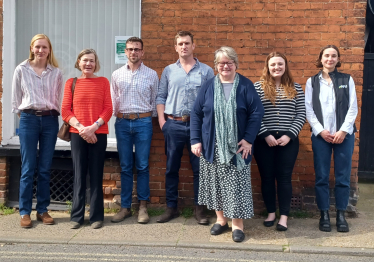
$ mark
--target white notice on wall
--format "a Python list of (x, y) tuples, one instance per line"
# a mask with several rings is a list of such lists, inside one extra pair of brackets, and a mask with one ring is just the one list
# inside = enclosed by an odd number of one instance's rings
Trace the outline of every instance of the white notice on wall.
[(132, 36), (115, 36), (115, 64), (126, 64), (127, 60), (128, 60), (125, 53), (126, 43), (127, 39), (131, 37)]

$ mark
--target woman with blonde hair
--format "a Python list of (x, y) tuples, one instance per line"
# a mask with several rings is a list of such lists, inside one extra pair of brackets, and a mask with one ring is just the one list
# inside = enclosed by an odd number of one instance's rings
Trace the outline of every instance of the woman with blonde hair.
[[(37, 34), (31, 39), (29, 58), (17, 66), (14, 73), (12, 87), (12, 112), (17, 113), (20, 118), (19, 132), (21, 159), (21, 174), (19, 194), (19, 206), (21, 218), (21, 227), (26, 228), (32, 227), (32, 222), (30, 216), (32, 210), (33, 182), (34, 172), (38, 169), (37, 192), (36, 218), (46, 224), (54, 224), (54, 220), (48, 213), (47, 207), (50, 205), (50, 170), (57, 137), (58, 127), (58, 119), (62, 95), (62, 73), (58, 68), (58, 64), (54, 56), (50, 40), (45, 34)], [(38, 153), (38, 143), (39, 145), (39, 156), (37, 159)]]
[[(276, 208), (276, 194), (278, 195), (278, 199), (280, 215), (280, 219), (276, 227), (277, 231), (283, 231), (287, 230), (287, 221), (289, 213), (292, 194), (292, 186), (291, 181), (292, 173), (299, 149), (299, 144), (298, 135), (302, 128), (305, 122), (305, 103), (304, 93), (300, 85), (294, 82), (293, 78), (289, 69), (286, 56), (278, 52), (272, 52), (267, 56), (264, 69), (260, 81), (255, 83), (255, 88), (261, 99), (265, 111), (260, 130), (258, 134), (254, 145), (255, 149), (254, 154), (261, 177), (261, 183), (262, 195), (268, 212), (268, 216), (263, 225), (267, 227), (273, 226), (276, 218), (275, 214)], [(277, 188), (276, 190), (275, 179), (277, 182)]]
[[(100, 70), (100, 64), (95, 50), (91, 49), (84, 49), (79, 53), (74, 67), (83, 73), (76, 79), (71, 78), (66, 82), (62, 107), (62, 117), (64, 121), (70, 124), (71, 142), (71, 150), (74, 172), (74, 178), (73, 201), (71, 213), (71, 229), (78, 229), (84, 222), (86, 187), (86, 176), (90, 173), (90, 221), (92, 229), (97, 229), (103, 227), (104, 211), (102, 184), (105, 154), (107, 144), (108, 124), (112, 114), (112, 105), (110, 91), (110, 85), (108, 79), (104, 77), (99, 77), (93, 74)], [(72, 94), (72, 86), (76, 80), (74, 92)]]

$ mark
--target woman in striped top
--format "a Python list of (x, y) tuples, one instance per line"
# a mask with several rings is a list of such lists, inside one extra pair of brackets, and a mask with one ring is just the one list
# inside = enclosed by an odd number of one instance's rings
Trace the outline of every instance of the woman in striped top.
[[(260, 81), (255, 83), (255, 87), (260, 97), (264, 107), (265, 113), (262, 121), (260, 130), (254, 144), (254, 154), (260, 173), (262, 184), (262, 194), (269, 215), (263, 224), (267, 227), (273, 226), (276, 218), (275, 214), (276, 208), (276, 190), (277, 191), (280, 215), (280, 219), (277, 225), (276, 229), (280, 231), (287, 231), (287, 219), (289, 214), (292, 191), (292, 187), (291, 180), (293, 168), (299, 151), (299, 144), (298, 135), (304, 124), (306, 119), (304, 93), (300, 85), (295, 83), (288, 67), (288, 61), (284, 54), (273, 52), (267, 56), (262, 76)], [(277, 180), (277, 190), (275, 184), (275, 180)]]
[[(38, 179), (36, 196), (37, 200), (36, 209), (37, 211), (36, 218), (46, 224), (50, 225), (54, 224), (54, 220), (48, 213), (47, 207), (50, 203), (50, 168), (57, 138), (58, 126), (58, 119), (62, 94), (62, 74), (58, 67), (58, 64), (54, 56), (51, 43), (48, 37), (43, 34), (36, 34), (31, 41), (29, 58), (17, 66), (14, 73), (12, 88), (12, 112), (17, 113), (20, 118), (19, 131), (21, 162), (21, 174), (19, 194), (19, 207), (21, 218), (21, 227), (27, 228), (32, 227), (30, 215), (32, 208), (32, 195), (33, 179), (36, 168), (38, 171)], [(39, 143), (39, 158), (37, 159), (38, 145)]]
[(93, 49), (83, 49), (78, 56), (75, 66), (78, 70), (82, 71), (82, 75), (78, 77), (73, 95), (71, 89), (73, 82), (72, 78), (66, 82), (62, 107), (62, 117), (64, 121), (70, 124), (71, 142), (71, 150), (74, 172), (74, 182), (73, 203), (71, 213), (71, 229), (78, 229), (84, 222), (85, 205), (86, 177), (90, 173), (90, 219), (91, 227), (95, 229), (102, 227), (104, 217), (103, 192), (102, 188), (105, 153), (107, 144), (108, 124), (112, 114), (112, 106), (109, 81), (104, 77), (97, 77), (94, 73), (99, 71), (100, 67), (97, 54)]

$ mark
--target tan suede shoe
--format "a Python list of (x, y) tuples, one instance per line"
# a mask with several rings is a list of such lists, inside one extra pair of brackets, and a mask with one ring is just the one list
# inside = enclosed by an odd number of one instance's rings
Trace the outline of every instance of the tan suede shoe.
[(45, 212), (41, 214), (37, 213), (36, 216), (36, 217), (38, 221), (42, 221), (44, 223), (42, 224), (48, 225), (52, 225), (54, 224), (54, 220), (53, 219), (48, 213), (49, 212)]
[(31, 215), (24, 215), (22, 216), (21, 217), (20, 224), (22, 228), (31, 228), (32, 226), (32, 222), (30, 216)]

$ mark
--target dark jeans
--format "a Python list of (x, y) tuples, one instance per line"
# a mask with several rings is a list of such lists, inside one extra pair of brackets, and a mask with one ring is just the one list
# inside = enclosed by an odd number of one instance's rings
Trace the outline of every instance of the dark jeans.
[[(33, 179), (36, 169), (38, 170), (37, 193), (36, 192), (37, 202), (36, 209), (38, 213), (42, 213), (47, 212), (47, 208), (50, 203), (50, 169), (52, 162), (53, 155), (57, 138), (58, 126), (58, 116), (38, 116), (22, 112), (20, 118), (19, 136), (20, 142), (21, 163), (22, 161), (19, 195), (19, 203), (20, 215), (30, 214), (32, 210), (33, 184)], [(38, 150), (37, 148), (39, 142), (39, 157), (37, 162), (37, 156)]]
[(193, 173), (194, 201), (195, 205), (199, 204), (198, 203), (199, 171), (199, 158), (191, 152), (190, 135), (190, 122), (177, 121), (169, 119), (167, 121), (164, 125), (162, 129), (165, 139), (165, 149), (167, 157), (166, 178), (165, 184), (166, 192), (166, 198), (167, 206), (173, 208), (177, 208), (178, 200), (179, 169), (180, 169), (184, 146), (187, 145), (188, 150)]
[(337, 210), (346, 210), (349, 201), (350, 183), (351, 169), (352, 157), (354, 146), (354, 142), (355, 134), (351, 135), (347, 134), (344, 140), (341, 144), (333, 144), (326, 142), (319, 134), (318, 136), (312, 135), (312, 146), (314, 158), (315, 177), (316, 175), (315, 188), (317, 205), (320, 210), (329, 210), (330, 206), (329, 185), (330, 168), (332, 151), (334, 152), (334, 162), (335, 184), (334, 193), (335, 191), (335, 201)]
[[(299, 149), (299, 139), (292, 140), (285, 146), (281, 146), (269, 147), (265, 140), (257, 138), (254, 144), (254, 155), (257, 163), (261, 178), (261, 184), (262, 194), (268, 213), (272, 213), (276, 211), (276, 194), (277, 192), (280, 215), (288, 216), (289, 215), (292, 192), (292, 186), (291, 179), (293, 170)], [(275, 179), (277, 182), (277, 189), (276, 191)], [(276, 139), (280, 138), (275, 136)]]
[(137, 170), (137, 193), (138, 201), (143, 200), (149, 201), (150, 194), (149, 179), (149, 156), (153, 130), (152, 125), (152, 116), (133, 120), (121, 118), (116, 118), (115, 126), (115, 130), (117, 142), (117, 148), (119, 156), (121, 168), (121, 207), (126, 208), (131, 208), (133, 185), (133, 147), (135, 144), (135, 163)]
[(71, 150), (74, 172), (74, 181), (73, 200), (71, 214), (71, 221), (77, 222), (83, 224), (84, 220), (86, 189), (86, 177), (89, 173), (90, 191), (90, 222), (103, 221), (104, 217), (103, 190), (102, 188), (103, 180), (104, 162), (107, 143), (107, 134), (96, 134), (98, 141), (94, 144), (87, 143), (79, 134), (71, 133)]

